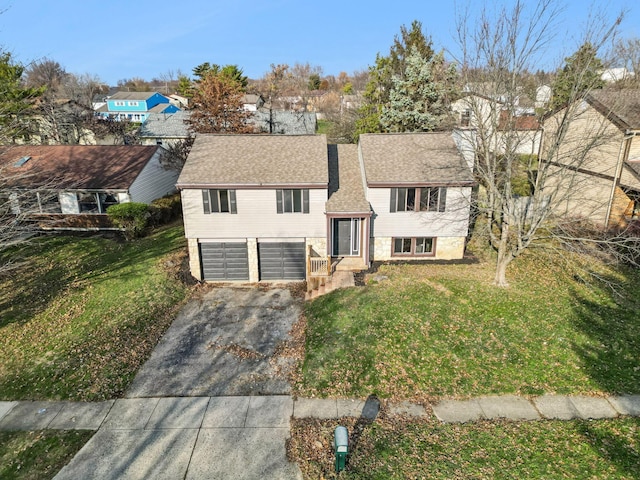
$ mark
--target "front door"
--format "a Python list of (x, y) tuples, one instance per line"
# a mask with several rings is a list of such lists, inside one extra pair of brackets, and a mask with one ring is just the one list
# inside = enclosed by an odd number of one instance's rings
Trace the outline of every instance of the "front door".
[(337, 218), (333, 220), (333, 256), (358, 256), (360, 253), (360, 229), (361, 219), (357, 218)]

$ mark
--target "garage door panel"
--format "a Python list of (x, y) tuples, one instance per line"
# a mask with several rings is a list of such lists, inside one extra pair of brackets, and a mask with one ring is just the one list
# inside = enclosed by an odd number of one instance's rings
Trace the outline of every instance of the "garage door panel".
[(294, 242), (264, 243), (258, 245), (259, 249), (260, 267), (260, 278), (263, 280), (301, 280), (305, 279), (306, 275), (305, 242)]
[(249, 280), (248, 255), (246, 243), (236, 242), (212, 242), (214, 243), (200, 243), (202, 272), (204, 280), (218, 281), (231, 280)]

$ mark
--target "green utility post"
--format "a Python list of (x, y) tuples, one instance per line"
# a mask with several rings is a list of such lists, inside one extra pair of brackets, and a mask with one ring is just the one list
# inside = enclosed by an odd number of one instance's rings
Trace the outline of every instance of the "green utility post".
[(342, 426), (338, 426), (335, 430), (334, 435), (334, 447), (336, 459), (335, 462), (335, 469), (337, 473), (345, 469), (346, 462), (346, 458), (348, 454), (348, 432), (346, 427)]

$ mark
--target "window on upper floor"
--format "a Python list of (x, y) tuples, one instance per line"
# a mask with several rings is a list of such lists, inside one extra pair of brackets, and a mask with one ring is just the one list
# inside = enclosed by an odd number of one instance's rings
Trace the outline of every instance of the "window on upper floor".
[(123, 101), (115, 101), (114, 104), (117, 107), (125, 106), (125, 102)]
[(426, 212), (444, 212), (446, 208), (446, 187), (420, 187), (418, 188), (391, 188), (390, 212), (421, 211)]
[(277, 214), (288, 213), (309, 213), (309, 189), (278, 189), (276, 193)]
[(216, 213), (228, 213), (235, 214), (237, 213), (236, 200), (236, 190), (220, 189), (206, 189), (202, 190), (203, 204), (203, 209), (205, 214)]
[(128, 106), (133, 106), (137, 107), (139, 104), (139, 102), (137, 101), (128, 101)]

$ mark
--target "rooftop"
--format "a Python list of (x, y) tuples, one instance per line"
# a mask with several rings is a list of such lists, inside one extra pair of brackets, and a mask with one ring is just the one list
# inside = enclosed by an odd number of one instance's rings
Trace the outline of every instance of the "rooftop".
[[(160, 147), (154, 146), (120, 146), (112, 145), (94, 146), (72, 145), (34, 145), (0, 147), (0, 169), (2, 173), (4, 186), (29, 188), (50, 187), (57, 189), (102, 189), (127, 190)], [(27, 157), (31, 157), (22, 163), (17, 161)]]
[(327, 143), (325, 135), (280, 135), (198, 134), (178, 181), (178, 187), (221, 186), (242, 186), (246, 187), (279, 186), (289, 185), (326, 187), (328, 183), (327, 154)]
[(471, 171), (455, 144), (451, 132), (432, 132), (428, 133), (370, 134), (360, 135), (360, 151), (364, 165), (366, 181), (369, 186), (413, 184), (471, 185), (474, 181)]

